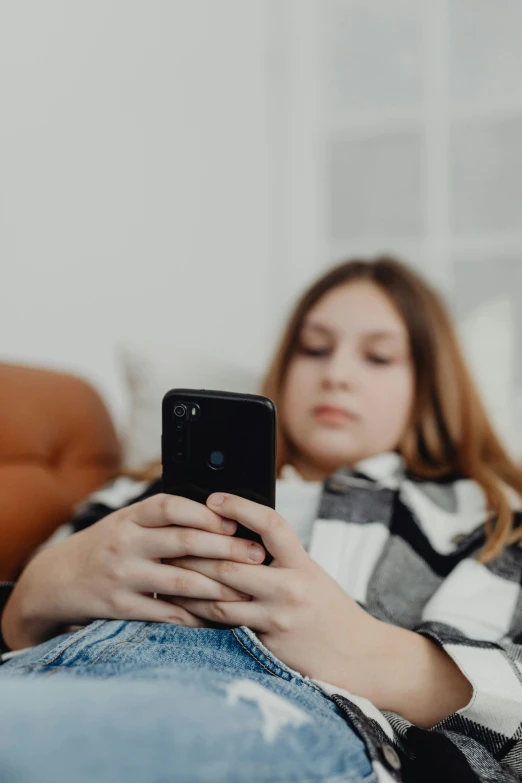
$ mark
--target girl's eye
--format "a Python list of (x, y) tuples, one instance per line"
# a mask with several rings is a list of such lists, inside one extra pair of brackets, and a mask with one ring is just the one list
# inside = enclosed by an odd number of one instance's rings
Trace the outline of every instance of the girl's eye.
[(393, 359), (389, 357), (376, 354), (368, 354), (367, 359), (372, 363), (380, 365), (387, 365), (392, 363)]
[(307, 356), (314, 357), (323, 357), (328, 355), (330, 349), (323, 347), (317, 347), (305, 346), (301, 345), (299, 349), (300, 353), (301, 353)]

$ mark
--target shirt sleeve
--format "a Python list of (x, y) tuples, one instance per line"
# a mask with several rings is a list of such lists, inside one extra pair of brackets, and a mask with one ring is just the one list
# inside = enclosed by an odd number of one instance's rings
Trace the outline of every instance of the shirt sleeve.
[(78, 532), (90, 526), (104, 517), (119, 509), (146, 499), (162, 491), (162, 481), (140, 481), (126, 477), (119, 477), (101, 489), (92, 494), (76, 507), (75, 514), (70, 523), (71, 533)]
[(430, 638), (444, 649), (472, 685), (473, 694), (469, 704), (444, 720), (432, 729), (452, 737), (454, 743), (464, 745), (471, 739), (483, 745), (492, 756), (517, 777), (522, 776), (522, 547), (514, 545), (505, 549), (501, 556), (488, 564), (479, 563), (477, 559), (467, 559), (461, 562), (445, 580), (424, 609), (422, 621), (414, 630)]

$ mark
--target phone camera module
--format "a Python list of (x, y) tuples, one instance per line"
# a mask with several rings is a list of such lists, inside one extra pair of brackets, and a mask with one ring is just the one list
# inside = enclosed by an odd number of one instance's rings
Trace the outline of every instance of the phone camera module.
[(186, 408), (184, 405), (178, 404), (174, 406), (174, 416), (181, 419), (181, 418), (185, 418), (186, 414)]
[(225, 461), (225, 456), (223, 452), (218, 450), (210, 452), (208, 458), (208, 462), (211, 468), (218, 470), (224, 467)]

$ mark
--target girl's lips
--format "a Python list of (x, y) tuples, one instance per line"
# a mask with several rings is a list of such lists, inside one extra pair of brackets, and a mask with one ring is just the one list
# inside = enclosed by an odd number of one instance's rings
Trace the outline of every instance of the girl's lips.
[(319, 406), (313, 410), (315, 418), (319, 419), (322, 421), (335, 423), (342, 422), (355, 419), (354, 415), (343, 409), (329, 406)]

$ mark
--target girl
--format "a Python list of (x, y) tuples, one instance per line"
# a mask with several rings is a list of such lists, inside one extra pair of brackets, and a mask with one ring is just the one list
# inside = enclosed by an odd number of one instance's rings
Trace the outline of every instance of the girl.
[[(67, 752), (73, 752), (79, 775), (86, 766), (82, 744), (68, 734), (78, 720), (76, 693), (96, 695), (81, 707), (84, 724), (97, 726), (97, 750), (117, 765), (123, 740), (131, 737), (129, 782), (154, 748), (154, 780), (164, 779), (172, 755), (176, 780), (380, 780), (515, 781), (522, 771), (522, 559), (520, 514), (511, 510), (522, 495), (522, 476), (496, 437), (464, 365), (448, 315), (437, 295), (412, 271), (391, 258), (343, 263), (322, 277), (302, 296), (288, 324), (262, 390), (277, 403), (279, 416), (277, 513), (235, 496), (211, 495), (205, 507), (182, 498), (162, 496), (160, 484), (122, 480), (97, 495), (75, 522), (75, 535), (39, 553), (29, 564), (8, 599), (2, 618), (3, 639), (11, 650), (41, 645), (10, 657), (0, 671), (17, 718), (42, 722), (38, 706), (58, 697), (59, 708), (47, 717), (46, 748), (56, 748), (56, 734), (67, 726)], [(7, 716), (0, 735), (9, 737), (8, 768), (20, 774), (28, 765)], [(263, 548), (232, 537), (237, 521), (258, 532), (275, 560), (262, 568)], [(31, 683), (32, 713), (16, 691), (25, 674), (56, 676)], [(144, 710), (142, 683), (129, 684), (128, 677), (147, 679), (147, 725), (135, 721)], [(113, 678), (103, 683), (64, 682), (60, 674)], [(50, 780), (66, 779), (57, 751), (50, 758)], [(97, 780), (120, 780), (113, 767), (107, 779), (97, 767)], [(86, 627), (64, 634), (70, 624)]]

